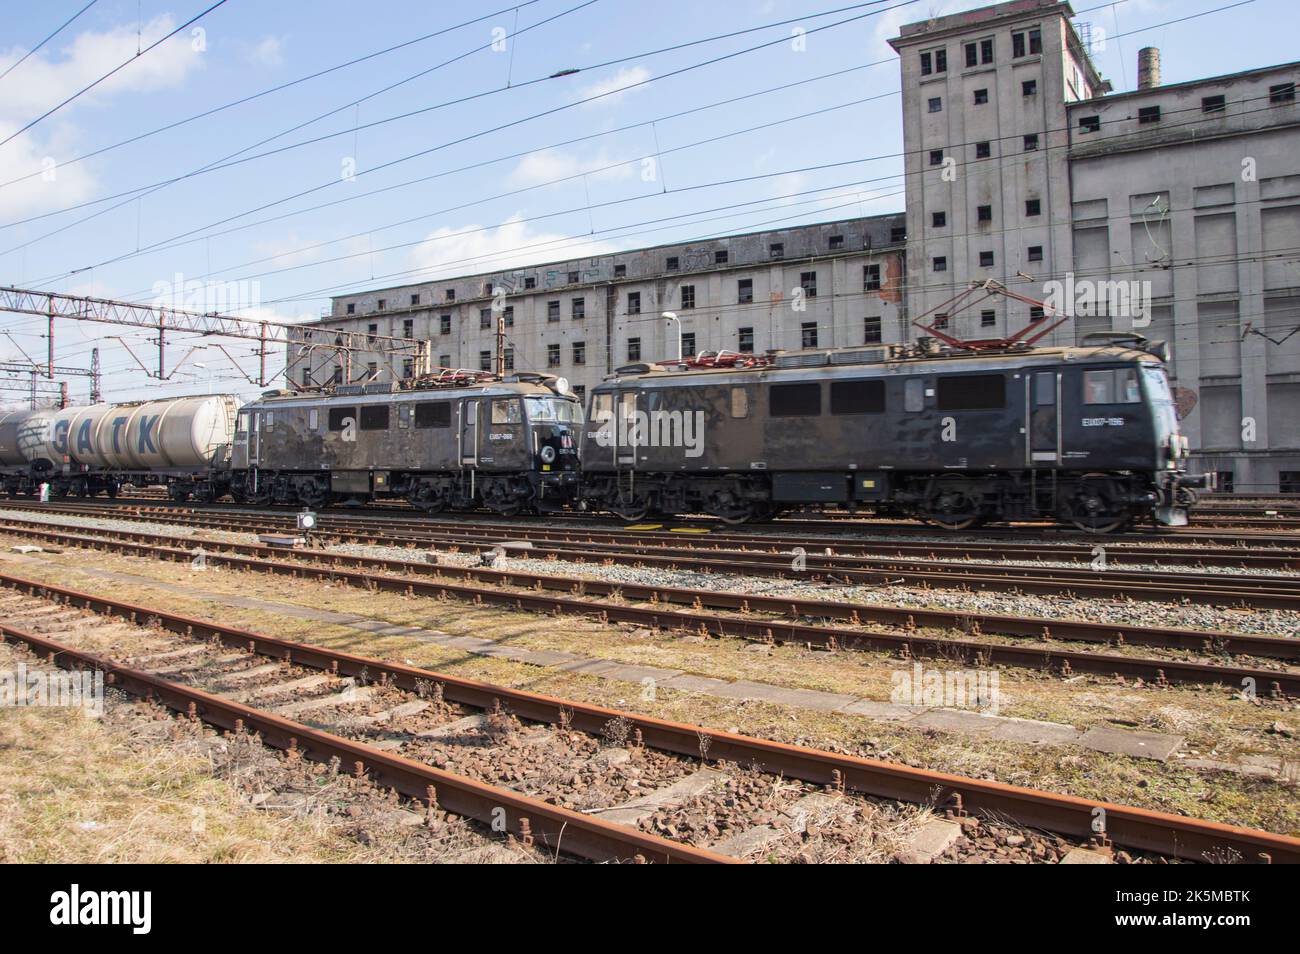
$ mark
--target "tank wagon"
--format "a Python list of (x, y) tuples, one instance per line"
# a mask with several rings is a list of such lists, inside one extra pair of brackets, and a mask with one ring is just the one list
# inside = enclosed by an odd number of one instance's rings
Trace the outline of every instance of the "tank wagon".
[(400, 497), (426, 512), (484, 507), (508, 516), (528, 509), (555, 511), (575, 500), (579, 476), (578, 449), (583, 410), (563, 378), (521, 372), (499, 380), (472, 372), (451, 372), (428, 377), (406, 386), (394, 384), (343, 385), (325, 392), (270, 392), (240, 410), (234, 445), (230, 491), (235, 499), (255, 504), (290, 503), (315, 508), (337, 501)]
[(1186, 475), (1187, 441), (1181, 436), (1164, 368), (1165, 346), (1127, 335), (1096, 346), (1061, 348), (1014, 347), (996, 353), (887, 347), (780, 354), (749, 368), (624, 367), (592, 391), (582, 447), (586, 504), (634, 520), (650, 513), (708, 512), (730, 523), (769, 519), (782, 510), (814, 506), (870, 509), (882, 515), (915, 517), (955, 531), (998, 520), (1050, 518), (1091, 531), (1114, 531), (1144, 516), (1166, 525), (1183, 525), (1203, 479)]
[(165, 485), (177, 500), (192, 495), (209, 500), (228, 492), (230, 456), (239, 401), (234, 395), (209, 395), (120, 404), (100, 404), (54, 410), (18, 411), (0, 417), (0, 480), (8, 494), (35, 494), (41, 483), (49, 483), (52, 496), (107, 494), (114, 497), (125, 483), (137, 486)]

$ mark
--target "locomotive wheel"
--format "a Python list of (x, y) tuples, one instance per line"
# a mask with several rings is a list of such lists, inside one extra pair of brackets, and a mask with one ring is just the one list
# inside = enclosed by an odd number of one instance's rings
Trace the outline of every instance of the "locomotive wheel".
[(927, 510), (923, 517), (933, 525), (949, 531), (963, 531), (980, 525), (984, 520), (977, 501), (971, 497), (967, 489), (961, 482), (964, 478), (952, 476), (939, 479), (939, 488), (927, 502)]
[(273, 498), (272, 489), (268, 486), (260, 486), (256, 492), (245, 493), (243, 501), (250, 505), (260, 507), (268, 506), (271, 502)]
[(752, 508), (742, 503), (729, 508), (723, 507), (712, 509), (708, 512), (727, 525), (740, 525), (754, 520), (756, 515)]
[(635, 523), (644, 519), (650, 511), (648, 502), (638, 496), (628, 499), (620, 497), (608, 507), (610, 511), (624, 521)]
[(1102, 475), (1086, 475), (1079, 483), (1078, 490), (1064, 502), (1065, 518), (1076, 528), (1089, 533), (1112, 533), (1128, 525), (1132, 519), (1127, 510), (1110, 499), (1110, 482)]
[(297, 499), (301, 505), (314, 510), (324, 507), (328, 504), (330, 497), (329, 491), (322, 488), (315, 483), (310, 486), (300, 487), (297, 492)]
[(407, 495), (407, 500), (410, 505), (427, 514), (439, 513), (446, 509), (446, 502), (445, 498), (433, 496), (426, 497), (414, 492)]

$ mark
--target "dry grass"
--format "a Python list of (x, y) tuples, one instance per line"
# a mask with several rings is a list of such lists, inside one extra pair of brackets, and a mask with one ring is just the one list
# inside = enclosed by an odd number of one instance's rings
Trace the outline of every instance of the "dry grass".
[[(742, 644), (733, 640), (691, 640), (571, 618), (559, 621), (531, 614), (246, 573), (213, 570), (197, 575), (185, 568), (144, 559), (72, 552), (13, 567), (15, 572), (207, 618), (351, 652), (404, 661), (466, 677), (758, 735), (891, 759), (909, 764), (1291, 833), (1300, 832), (1300, 801), (1291, 785), (1221, 773), (1206, 775), (1178, 765), (1140, 761), (1071, 747), (1035, 746), (917, 730), (857, 717), (659, 689), (655, 701), (643, 701), (636, 686), (464, 653), (412, 637), (377, 636), (340, 625), (308, 621), (261, 609), (246, 609), (203, 600), (201, 591), (291, 604), (500, 641), (512, 647), (559, 649), (626, 662), (680, 669), (696, 674), (887, 699), (893, 670), (908, 664), (881, 654), (812, 652), (780, 646), (767, 655), (740, 651)], [(1187, 752), (1222, 759), (1244, 754), (1295, 754), (1294, 740), (1268, 731), (1274, 720), (1296, 726), (1297, 716), (1275, 705), (1251, 706), (1224, 690), (1193, 687), (1142, 689), (1082, 677), (1068, 681), (1020, 670), (1002, 670), (1002, 714), (1086, 726), (1105, 720), (1158, 731), (1185, 733)], [(76, 573), (81, 566), (132, 574), (140, 581), (115, 583)], [(150, 580), (185, 586), (190, 595), (159, 591)]]

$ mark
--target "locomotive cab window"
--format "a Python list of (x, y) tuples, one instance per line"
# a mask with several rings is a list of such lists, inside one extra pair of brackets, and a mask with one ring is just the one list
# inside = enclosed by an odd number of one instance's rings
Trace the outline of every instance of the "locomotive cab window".
[(415, 428), (445, 428), (450, 427), (451, 403), (445, 402), (422, 402), (415, 405)]
[(1040, 372), (1034, 374), (1034, 384), (1035, 404), (1039, 406), (1050, 406), (1056, 404), (1056, 374), (1052, 372)]
[(493, 425), (508, 425), (519, 424), (522, 419), (522, 411), (518, 400), (512, 399), (497, 399), (492, 401), (491, 410), (491, 421)]
[(319, 419), (318, 410), (314, 408), (309, 410), (308, 419), (308, 426), (310, 430), (316, 430), (319, 425)]
[(769, 412), (772, 417), (815, 416), (821, 414), (820, 391), (820, 384), (816, 383), (771, 385), (769, 393)]
[(249, 413), (245, 411), (241, 411), (238, 416), (238, 431), (247, 434), (249, 430)]
[(942, 377), (937, 379), (936, 403), (937, 409), (943, 411), (956, 410), (1001, 409), (1006, 406), (1005, 385), (1005, 376), (1000, 374), (988, 375), (966, 375)]
[(390, 426), (390, 405), (368, 405), (361, 408), (359, 425), (361, 430), (387, 430)]
[(831, 411), (832, 415), (883, 413), (885, 409), (885, 395), (884, 380), (834, 381), (831, 385)]
[(594, 395), (592, 403), (592, 419), (595, 421), (608, 421), (613, 415), (613, 397), (611, 393), (606, 392)]
[(527, 412), (529, 420), (534, 423), (552, 423), (581, 424), (583, 421), (581, 405), (577, 402), (558, 398), (546, 398), (528, 397), (527, 402)]
[(328, 425), (330, 431), (342, 431), (346, 425), (347, 420), (355, 422), (357, 411), (355, 407), (334, 407), (329, 410)]
[(904, 403), (906, 412), (921, 412), (924, 408), (925, 388), (923, 378), (912, 378), (904, 381)]
[(730, 392), (731, 414), (731, 418), (746, 418), (748, 415), (749, 404), (748, 393), (744, 387), (733, 387)]
[(1137, 371), (1132, 368), (1088, 371), (1084, 372), (1084, 403), (1090, 405), (1139, 403), (1140, 393)]
[(274, 425), (274, 412), (268, 410), (265, 414), (265, 429), (269, 431), (273, 429)]

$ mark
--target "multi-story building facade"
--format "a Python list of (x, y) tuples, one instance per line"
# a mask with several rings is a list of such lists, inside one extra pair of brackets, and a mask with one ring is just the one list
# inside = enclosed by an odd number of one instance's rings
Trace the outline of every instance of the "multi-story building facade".
[[(1092, 332), (1136, 332), (1172, 343), (1171, 369), (1197, 467), (1219, 473), (1222, 487), (1259, 492), (1300, 489), (1300, 117), (1295, 96), (1298, 62), (1162, 87), (1157, 52), (1142, 50), (1139, 89), (1118, 94), (1098, 73), (1063, 1), (1016, 0), (905, 26), (891, 43), (901, 59), (907, 212), (652, 248), (339, 297), (321, 324), (354, 332), (428, 338), (434, 364), (491, 369), (495, 350), (494, 290), (505, 291), (508, 364), (562, 373), (584, 389), (623, 363), (675, 357), (675, 326), (660, 317), (667, 310), (680, 316), (684, 351), (823, 348), (914, 339), (913, 317), (961, 338), (1000, 338), (1050, 316), (1025, 301), (996, 297), (962, 310), (948, 304), (972, 283), (994, 279), (1024, 296), (1063, 304), (1062, 292), (1091, 281), (1099, 304), (1080, 303), (1044, 343), (1073, 344)], [(352, 373), (402, 376), (380, 359)], [(324, 384), (335, 371), (317, 365), (308, 380)]]
[[(580, 394), (623, 364), (675, 359), (679, 330), (683, 355), (722, 350), (749, 352), (835, 347), (906, 340), (902, 299), (905, 216), (896, 214), (710, 239), (396, 287), (333, 299), (331, 315), (320, 323), (328, 330), (425, 340), (433, 366), (482, 370), (495, 369), (498, 311), (505, 326), (504, 364), (508, 370), (539, 370), (565, 376)], [(351, 370), (352, 380), (409, 378), (415, 369), (409, 358), (360, 357)], [(333, 354), (325, 350), (310, 366), (298, 360), (290, 371), (295, 385), (329, 383), (340, 379), (343, 370)]]
[[(909, 313), (930, 321), (969, 283), (993, 278), (1029, 297), (1063, 302), (1062, 290), (1076, 289), (1072, 318), (1047, 340), (1078, 341), (1089, 333), (1132, 331), (1171, 342), (1173, 379), (1198, 468), (1219, 473), (1222, 487), (1251, 491), (1300, 490), (1300, 130), (1295, 93), (1300, 64), (1295, 63), (1161, 87), (1158, 50), (1140, 53), (1138, 90), (1118, 94), (1099, 76), (1071, 20), (1071, 5), (1055, 0), (1018, 0), (905, 26), (891, 43), (899, 53), (903, 81), (908, 243)], [(947, 316), (947, 323), (960, 338), (1017, 330), (1041, 316), (1014, 299)]]

